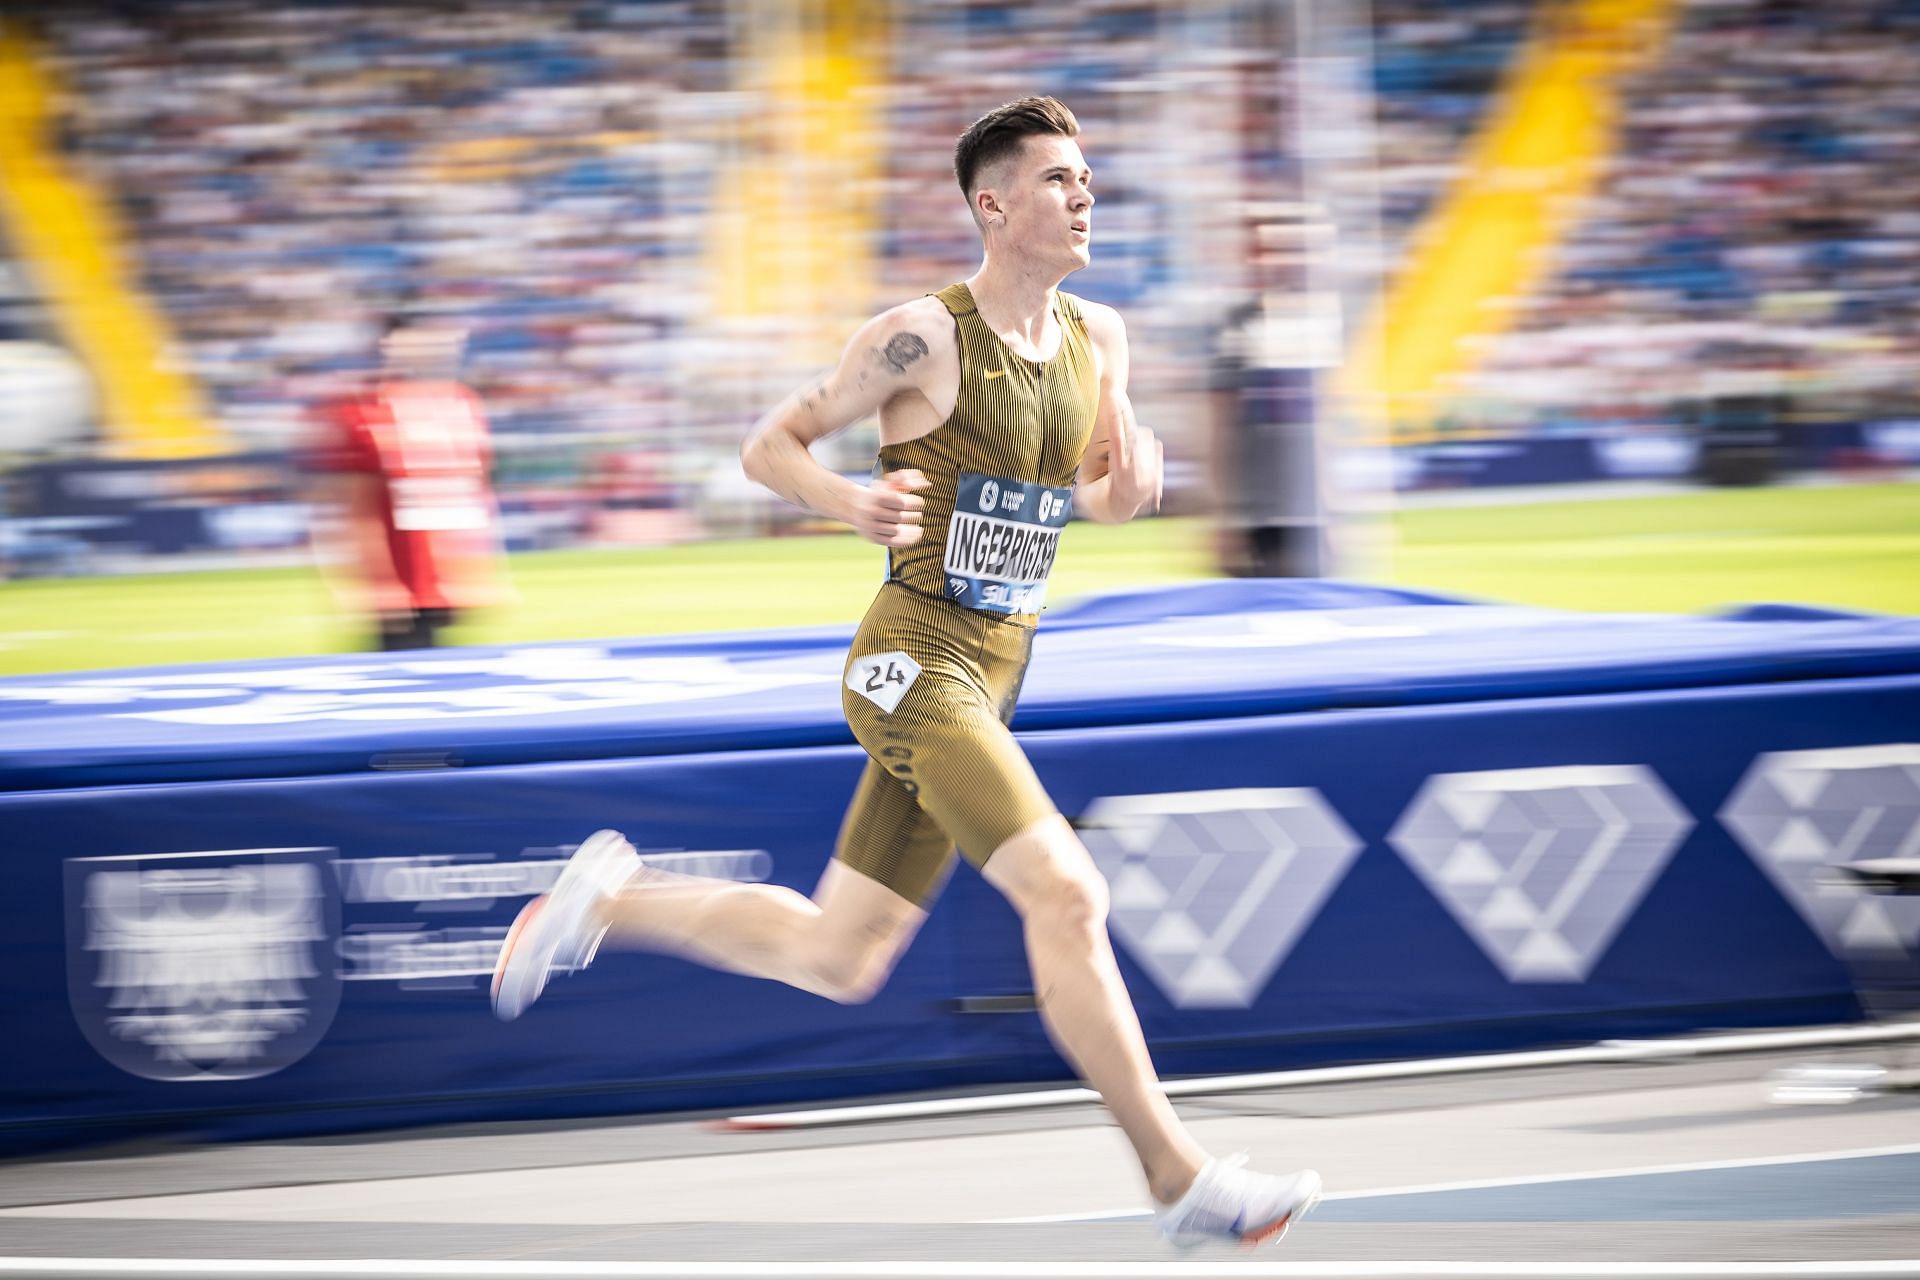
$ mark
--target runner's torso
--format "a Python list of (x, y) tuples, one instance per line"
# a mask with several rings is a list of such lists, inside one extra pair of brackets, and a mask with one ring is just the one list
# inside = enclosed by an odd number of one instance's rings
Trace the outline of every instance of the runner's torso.
[(372, 475), (379, 483), (380, 516), (395, 572), (418, 608), (462, 608), (481, 601), (470, 579), (472, 566), (491, 554), (492, 501), (488, 475), (492, 456), (486, 420), (478, 398), (464, 386), (449, 382), (388, 381), (339, 407), (335, 417), (335, 438), (320, 461), (327, 469)]
[(1040, 613), (1060, 532), (1069, 517), (1071, 488), (1092, 432), (1098, 405), (1098, 382), (1092, 347), (1078, 299), (1066, 293), (1055, 294), (1061, 344), (1053, 357), (1041, 364), (1015, 356), (979, 316), (968, 287), (960, 282), (936, 295), (955, 319), (961, 380), (951, 416), (928, 435), (880, 449), (880, 465), (885, 472), (914, 467), (928, 476), (921, 541), (890, 553), (890, 578), (912, 590), (990, 614), (1025, 617)]

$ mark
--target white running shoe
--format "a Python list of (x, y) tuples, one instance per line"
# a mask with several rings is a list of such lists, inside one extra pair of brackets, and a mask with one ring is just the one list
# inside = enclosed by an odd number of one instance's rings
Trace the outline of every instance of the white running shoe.
[(553, 972), (575, 972), (588, 966), (608, 928), (596, 920), (595, 909), (641, 868), (633, 846), (619, 832), (602, 829), (577, 846), (549, 893), (533, 899), (520, 912), (503, 942), (492, 980), (492, 1002), (497, 1016), (504, 1021), (518, 1017), (540, 996)]
[(1173, 1205), (1155, 1208), (1156, 1226), (1171, 1243), (1186, 1249), (1210, 1240), (1235, 1239), (1251, 1245), (1281, 1238), (1292, 1223), (1305, 1216), (1321, 1198), (1322, 1180), (1313, 1169), (1278, 1177), (1245, 1170), (1245, 1153), (1207, 1161), (1184, 1196)]

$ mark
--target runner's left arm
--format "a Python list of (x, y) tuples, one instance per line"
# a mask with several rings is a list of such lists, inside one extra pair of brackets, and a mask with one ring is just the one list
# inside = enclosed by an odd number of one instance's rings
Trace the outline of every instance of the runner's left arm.
[(1145, 511), (1158, 510), (1163, 486), (1164, 448), (1153, 432), (1137, 423), (1127, 392), (1129, 356), (1124, 325), (1117, 311), (1103, 305), (1085, 303), (1085, 314), (1100, 366), (1099, 404), (1094, 429), (1074, 497), (1074, 512), (1097, 523), (1122, 523)]

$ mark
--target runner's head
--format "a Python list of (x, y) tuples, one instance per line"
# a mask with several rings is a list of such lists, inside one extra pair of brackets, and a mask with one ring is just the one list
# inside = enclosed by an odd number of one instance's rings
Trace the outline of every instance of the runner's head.
[(467, 333), (464, 326), (444, 321), (430, 321), (407, 315), (396, 315), (388, 320), (380, 344), (382, 360), (388, 372), (401, 377), (422, 378), (450, 378), (456, 375), (466, 346)]
[(1069, 272), (1087, 264), (1090, 256), (1091, 174), (1076, 141), (1080, 128), (1070, 109), (1051, 97), (1029, 97), (1010, 102), (976, 120), (962, 135), (955, 148), (954, 171), (990, 254), (998, 252), (1022, 257)]

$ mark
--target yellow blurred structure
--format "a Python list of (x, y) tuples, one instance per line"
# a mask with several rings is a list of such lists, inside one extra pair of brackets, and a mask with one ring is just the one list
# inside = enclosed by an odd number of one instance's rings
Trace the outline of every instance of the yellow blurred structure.
[(1341, 371), (1338, 389), (1350, 401), (1375, 404), (1397, 439), (1416, 438), (1431, 429), (1445, 405), (1448, 389), (1473, 368), (1479, 344), (1507, 327), (1512, 303), (1537, 289), (1550, 270), (1552, 251), (1579, 219), (1581, 200), (1593, 191), (1615, 144), (1618, 78), (1639, 60), (1657, 54), (1671, 15), (1672, 0), (1582, 0), (1574, 5), (1547, 6), (1462, 159), (1462, 173), (1411, 240), (1411, 251), (1379, 312), (1355, 343)]
[(19, 29), (0, 29), (0, 218), (21, 261), (34, 278), (68, 345), (90, 369), (97, 384), (104, 434), (124, 456), (146, 458), (202, 456), (226, 451), (221, 436), (205, 413), (194, 382), (169, 357), (174, 345), (165, 318), (142, 292), (108, 200), (61, 160), (51, 132), (58, 88), (29, 38)]
[[(874, 87), (882, 83), (888, 26), (886, 0), (807, 0), (770, 8), (746, 28), (747, 51), (737, 71), (742, 86), (761, 103), (756, 117), (745, 123), (738, 158), (721, 177), (708, 239), (707, 266), (712, 314), (724, 320), (790, 317), (846, 317), (864, 313), (871, 300), (877, 232), (873, 202), (877, 125)], [(830, 359), (833, 350), (801, 354), (809, 363)], [(835, 334), (840, 325), (813, 324), (813, 334)]]

